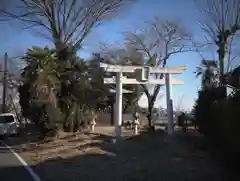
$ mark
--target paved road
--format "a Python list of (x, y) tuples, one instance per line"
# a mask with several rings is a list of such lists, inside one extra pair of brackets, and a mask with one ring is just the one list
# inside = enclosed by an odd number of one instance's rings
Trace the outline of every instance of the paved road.
[(22, 164), (15, 156), (15, 155), (10, 152), (5, 146), (0, 143), (0, 180), (3, 181), (34, 181), (31, 176)]

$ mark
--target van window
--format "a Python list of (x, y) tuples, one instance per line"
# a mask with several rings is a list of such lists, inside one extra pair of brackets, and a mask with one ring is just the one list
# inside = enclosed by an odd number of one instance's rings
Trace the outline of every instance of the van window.
[(8, 116), (0, 116), (0, 123), (10, 123), (14, 122), (14, 117), (10, 115)]

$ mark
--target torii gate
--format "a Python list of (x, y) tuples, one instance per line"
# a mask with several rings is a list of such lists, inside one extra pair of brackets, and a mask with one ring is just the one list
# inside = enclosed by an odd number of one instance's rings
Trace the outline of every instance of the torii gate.
[[(180, 85), (185, 83), (181, 80), (176, 79), (170, 77), (170, 74), (181, 74), (186, 70), (186, 66), (181, 66), (174, 68), (164, 68), (144, 66), (130, 66), (114, 65), (102, 63), (100, 63), (100, 67), (104, 69), (105, 72), (115, 72), (117, 76), (110, 78), (104, 78), (104, 83), (107, 84), (116, 84), (116, 117), (115, 128), (116, 136), (117, 138), (121, 137), (122, 112), (122, 104), (123, 84), (151, 84), (166, 85), (166, 99), (168, 119), (168, 135), (172, 135), (173, 131), (173, 110), (171, 96), (171, 90), (170, 85)], [(150, 75), (151, 74), (165, 74), (165, 79), (151, 80), (149, 79)], [(138, 75), (136, 79), (128, 78), (125, 76), (123, 76), (123, 73), (135, 73), (133, 72), (139, 73), (136, 75)]]

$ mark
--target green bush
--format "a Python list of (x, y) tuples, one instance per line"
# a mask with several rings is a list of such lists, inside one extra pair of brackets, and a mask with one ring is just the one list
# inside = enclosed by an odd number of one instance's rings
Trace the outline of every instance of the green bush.
[(240, 153), (240, 96), (240, 92), (236, 92), (236, 93), (228, 97), (223, 97), (218, 89), (213, 89), (209, 90), (199, 91), (199, 96), (196, 102), (194, 113), (199, 127), (199, 131), (204, 134), (205, 137), (217, 146), (218, 146), (225, 152), (234, 157)]
[(211, 107), (214, 101), (215, 101), (221, 98), (222, 97), (220, 93), (219, 89), (215, 88), (211, 88), (213, 89), (208, 89), (199, 91), (198, 94), (199, 95), (197, 100), (196, 101), (194, 109), (194, 113), (196, 121), (196, 125), (198, 126), (200, 132), (206, 135), (211, 135), (214, 128), (214, 125), (211, 119)]
[(240, 94), (238, 93), (237, 93), (232, 96), (224, 99), (219, 100), (212, 105), (211, 109), (212, 115), (211, 113), (211, 118), (215, 125), (214, 133), (215, 133), (218, 139), (218, 142), (222, 147), (224, 149), (232, 154), (236, 153), (240, 153), (240, 119), (239, 121), (240, 115)]

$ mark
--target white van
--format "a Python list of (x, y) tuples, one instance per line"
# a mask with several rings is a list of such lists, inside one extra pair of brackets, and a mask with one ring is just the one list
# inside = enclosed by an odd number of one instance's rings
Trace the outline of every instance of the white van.
[(0, 114), (0, 136), (7, 136), (14, 135), (18, 135), (19, 131), (19, 124), (17, 120), (15, 115), (11, 113), (2, 113), (4, 114)]

